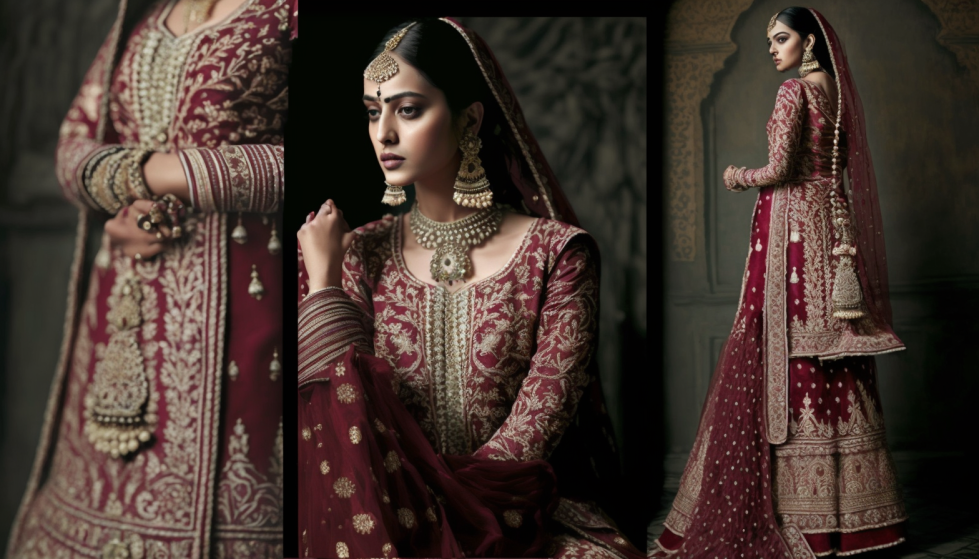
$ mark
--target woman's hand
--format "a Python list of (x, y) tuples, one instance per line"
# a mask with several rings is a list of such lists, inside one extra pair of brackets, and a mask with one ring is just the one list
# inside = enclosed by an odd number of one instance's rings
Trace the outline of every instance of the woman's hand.
[(733, 192), (742, 192), (746, 191), (748, 187), (743, 185), (738, 185), (736, 182), (736, 174), (739, 169), (731, 164), (725, 170), (723, 174), (723, 181), (726, 189)]
[(345, 253), (352, 243), (354, 234), (344, 219), (342, 211), (337, 208), (332, 200), (327, 200), (316, 214), (310, 213), (305, 223), (297, 233), (297, 238), (303, 253), (303, 259), (309, 278), (310, 293), (328, 287), (340, 287), (342, 272), (341, 266)]
[(158, 226), (159, 231), (148, 232), (140, 228), (137, 221), (139, 215), (148, 213), (155, 203), (149, 200), (135, 200), (132, 205), (124, 208), (114, 217), (106, 222), (104, 229), (110, 238), (112, 245), (120, 247), (125, 255), (129, 257), (134, 257), (138, 254), (140, 259), (148, 259), (153, 258), (168, 247), (170, 232), (166, 225), (162, 224)]

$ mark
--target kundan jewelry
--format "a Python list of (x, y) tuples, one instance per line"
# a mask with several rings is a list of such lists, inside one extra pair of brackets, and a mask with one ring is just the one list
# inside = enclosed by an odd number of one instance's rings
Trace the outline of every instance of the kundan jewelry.
[(820, 69), (820, 65), (813, 53), (812, 46), (806, 48), (799, 71), (800, 77), (804, 77), (816, 70)]
[(478, 154), (482, 146), (481, 140), (472, 130), (467, 128), (460, 144), (463, 155), (461, 165), (455, 182), (453, 200), (461, 206), (473, 208), (487, 208), (493, 205), (493, 194), (490, 189), (490, 185)]
[(188, 32), (190, 29), (198, 27), (206, 21), (217, 0), (190, 0), (187, 5), (187, 9), (184, 15), (184, 33)]
[(471, 248), (480, 244), (486, 239), (498, 232), (503, 218), (503, 210), (497, 206), (486, 207), (476, 213), (451, 223), (441, 223), (432, 220), (421, 214), (417, 202), (413, 205), (409, 218), (409, 226), (419, 243), (427, 249), (436, 251), (431, 260), (431, 276), (438, 282), (452, 284), (453, 282), (463, 280), (471, 273), (472, 265), (468, 253)]
[(142, 319), (141, 307), (142, 299), (141, 281), (136, 271), (131, 268), (118, 276), (109, 298), (110, 309), (107, 315), (110, 335), (104, 358), (97, 365), (90, 392), (85, 397), (85, 434), (96, 449), (115, 458), (136, 452), (141, 444), (149, 441), (158, 421), (156, 400), (151, 393), (149, 381), (138, 340)]
[(386, 181), (385, 183), (387, 187), (381, 203), (392, 206), (397, 206), (405, 203), (407, 199), (402, 186), (393, 186)]
[(378, 84), (377, 97), (380, 103), (381, 97), (380, 84), (390, 79), (399, 72), (399, 66), (397, 62), (389, 53), (395, 50), (407, 33), (416, 23), (411, 23), (403, 29), (386, 43), (385, 50), (369, 64), (364, 73), (365, 78)]

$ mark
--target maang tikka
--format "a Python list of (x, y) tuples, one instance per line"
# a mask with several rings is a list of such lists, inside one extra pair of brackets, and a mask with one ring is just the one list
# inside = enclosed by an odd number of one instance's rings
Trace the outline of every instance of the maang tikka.
[[(407, 33), (417, 23), (411, 23), (394, 36), (386, 43), (385, 50), (372, 61), (366, 69), (364, 75), (365, 79), (378, 83), (377, 98), (378, 102), (381, 102), (380, 84), (390, 79), (399, 73), (399, 66), (396, 60), (389, 53), (396, 49)], [(382, 203), (393, 206), (402, 204), (407, 200), (402, 187), (392, 185), (384, 181), (387, 186)]]

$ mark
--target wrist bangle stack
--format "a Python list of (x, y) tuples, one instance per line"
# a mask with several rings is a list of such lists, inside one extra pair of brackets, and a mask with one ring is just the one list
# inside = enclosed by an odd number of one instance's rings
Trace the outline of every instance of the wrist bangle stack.
[(114, 214), (137, 199), (153, 199), (152, 194), (146, 185), (142, 170), (143, 163), (154, 151), (148, 150), (110, 146), (91, 157), (86, 164), (82, 174), (82, 185), (93, 201), (108, 213)]

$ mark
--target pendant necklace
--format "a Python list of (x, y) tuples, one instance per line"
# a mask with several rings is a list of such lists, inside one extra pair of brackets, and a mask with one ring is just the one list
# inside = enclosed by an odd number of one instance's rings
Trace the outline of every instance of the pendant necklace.
[(503, 216), (503, 210), (496, 205), (481, 210), (462, 219), (449, 223), (436, 222), (424, 216), (420, 211), (416, 200), (413, 206), (409, 218), (410, 229), (422, 246), (430, 250), (435, 250), (430, 267), (433, 279), (440, 283), (447, 283), (451, 286), (454, 282), (462, 280), (469, 276), (472, 270), (472, 264), (468, 255), (468, 251), (499, 231)]

